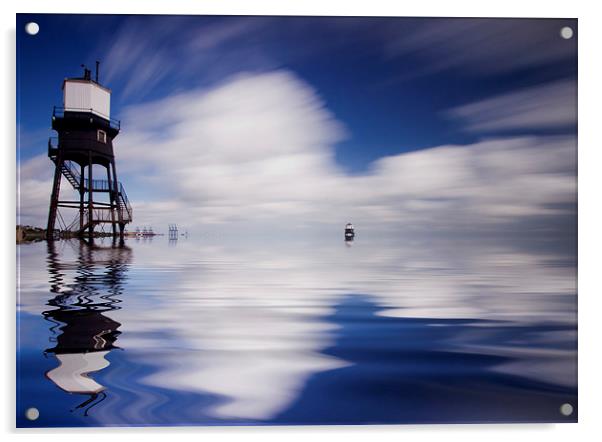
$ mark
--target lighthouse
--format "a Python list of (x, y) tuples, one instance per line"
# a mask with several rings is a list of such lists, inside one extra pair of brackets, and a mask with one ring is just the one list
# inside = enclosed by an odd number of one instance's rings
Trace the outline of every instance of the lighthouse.
[[(117, 178), (113, 141), (120, 131), (120, 121), (110, 117), (111, 90), (99, 83), (99, 62), (96, 63), (95, 79), (92, 79), (91, 70), (83, 66), (83, 77), (67, 78), (63, 81), (63, 107), (54, 107), (52, 114), (52, 129), (57, 132), (58, 137), (51, 137), (48, 142), (48, 156), (54, 165), (55, 169), (48, 217), (47, 232), (49, 240), (54, 237), (57, 221), (61, 222), (63, 230), (75, 232), (79, 236), (93, 236), (95, 227), (109, 225), (114, 236), (119, 235), (123, 237), (125, 225), (132, 221), (132, 209), (124, 188)], [(61, 186), (63, 179), (78, 192), (78, 200), (61, 199)], [(64, 218), (58, 208), (76, 209), (74, 220)]]
[[(41, 314), (49, 323), (50, 341), (53, 345), (44, 351), (46, 357), (53, 355), (55, 360), (54, 367), (45, 372), (45, 376), (59, 388), (71, 394), (83, 395), (87, 399), (75, 408), (88, 409), (105, 398), (105, 386), (95, 379), (93, 374), (109, 367), (110, 363), (105, 357), (113, 350), (118, 348), (116, 343), (120, 334), (119, 328), (122, 324), (111, 318), (112, 312), (120, 309), (119, 305), (123, 290), (123, 284), (132, 255), (131, 250), (126, 246), (116, 246), (117, 240), (109, 247), (99, 247), (82, 239), (73, 265), (73, 260), (67, 266), (53, 241), (49, 241), (47, 247), (48, 261), (48, 274), (52, 283), (50, 289), (52, 296), (45, 304), (51, 308)], [(71, 274), (74, 278), (72, 283), (66, 283), (65, 274)]]

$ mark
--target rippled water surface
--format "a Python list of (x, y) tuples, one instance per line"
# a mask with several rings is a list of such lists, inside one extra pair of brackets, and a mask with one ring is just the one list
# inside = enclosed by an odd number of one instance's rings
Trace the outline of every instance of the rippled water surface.
[[(74, 240), (20, 245), (20, 289), (18, 309), (17, 425), (22, 426), (289, 424), (576, 421), (577, 401), (576, 371), (577, 345), (575, 263), (544, 252), (521, 252), (498, 244), (415, 243), (411, 241), (357, 240), (349, 244), (336, 237), (325, 241), (236, 241), (157, 237), (151, 240), (127, 239), (123, 247), (107, 239), (90, 244)], [(23, 415), (30, 406), (40, 409), (40, 419), (30, 422)], [(569, 402), (576, 412), (565, 417), (558, 410)]]

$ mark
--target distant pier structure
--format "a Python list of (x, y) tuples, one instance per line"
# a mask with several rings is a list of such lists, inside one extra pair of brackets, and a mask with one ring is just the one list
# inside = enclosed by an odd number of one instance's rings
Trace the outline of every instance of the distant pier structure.
[(169, 240), (177, 240), (178, 238), (178, 228), (176, 224), (169, 224), (169, 231), (168, 229), (169, 235)]
[[(48, 238), (52, 240), (58, 221), (62, 230), (71, 231), (81, 236), (93, 236), (95, 227), (99, 226), (104, 232), (104, 225), (110, 225), (113, 235), (123, 237), (125, 226), (133, 220), (132, 208), (122, 184), (118, 181), (113, 146), (113, 141), (120, 131), (120, 121), (110, 118), (110, 105), (111, 91), (99, 83), (99, 62), (96, 62), (96, 74), (94, 79), (91, 78), (91, 71), (83, 66), (84, 70), (82, 77), (64, 79), (63, 85), (63, 107), (53, 107), (52, 120), (52, 129), (57, 132), (58, 137), (51, 137), (48, 142), (48, 156), (55, 166), (54, 177), (48, 219), (47, 230)], [(77, 201), (61, 199), (61, 183), (63, 177), (80, 194)], [(66, 219), (59, 213), (59, 208), (77, 209), (75, 220)], [(93, 175), (103, 168), (107, 171), (105, 180), (103, 171), (100, 177)]]

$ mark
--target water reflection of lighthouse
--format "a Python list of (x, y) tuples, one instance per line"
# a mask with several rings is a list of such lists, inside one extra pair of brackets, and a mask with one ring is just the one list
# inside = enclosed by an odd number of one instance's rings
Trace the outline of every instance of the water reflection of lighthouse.
[[(51, 291), (55, 296), (46, 303), (53, 308), (43, 313), (44, 317), (53, 324), (50, 328), (52, 335), (50, 339), (55, 345), (44, 352), (54, 355), (60, 364), (46, 373), (46, 377), (63, 390), (69, 393), (88, 396), (77, 408), (85, 408), (86, 412), (106, 398), (105, 387), (92, 378), (90, 374), (110, 366), (105, 357), (112, 349), (117, 348), (115, 344), (120, 333), (118, 329), (121, 324), (107, 316), (110, 311), (119, 309), (120, 297), (123, 291), (123, 284), (128, 265), (131, 260), (131, 249), (113, 242), (109, 247), (97, 246), (90, 242), (79, 241), (73, 242), (48, 243), (48, 263)], [(57, 246), (77, 246), (77, 262), (60, 262)], [(75, 275), (70, 283), (66, 283), (66, 276), (74, 271)]]

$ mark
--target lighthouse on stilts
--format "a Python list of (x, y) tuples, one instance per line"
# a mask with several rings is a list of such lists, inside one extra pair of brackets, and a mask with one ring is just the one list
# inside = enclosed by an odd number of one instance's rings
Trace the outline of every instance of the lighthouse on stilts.
[[(113, 141), (120, 131), (120, 121), (110, 118), (110, 103), (111, 91), (99, 83), (99, 65), (97, 61), (95, 79), (91, 79), (91, 71), (84, 67), (83, 77), (65, 79), (63, 83), (63, 107), (54, 107), (52, 117), (52, 129), (58, 133), (58, 137), (48, 139), (48, 156), (55, 166), (54, 176), (47, 227), (48, 240), (54, 238), (58, 223), (61, 230), (73, 232), (79, 236), (93, 236), (96, 226), (110, 225), (113, 235), (123, 237), (125, 225), (132, 221), (132, 209), (124, 188), (117, 178)], [(77, 201), (60, 199), (62, 177), (77, 191), (79, 198)], [(68, 224), (60, 213), (59, 208), (78, 209), (75, 219)], [(101, 177), (95, 177), (95, 172), (102, 171)]]

